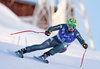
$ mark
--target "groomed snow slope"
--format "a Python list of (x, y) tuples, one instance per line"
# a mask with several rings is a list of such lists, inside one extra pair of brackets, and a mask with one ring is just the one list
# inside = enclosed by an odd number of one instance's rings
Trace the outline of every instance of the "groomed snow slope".
[[(49, 49), (46, 50), (38, 51), (26, 54), (25, 53), (25, 58), (22, 59), (15, 56), (9, 53), (9, 51), (15, 51), (22, 48), (26, 46), (29, 46), (33, 44), (37, 44), (41, 43), (45, 40), (49, 38), (43, 34), (27, 33), (25, 33), (17, 35), (10, 35), (11, 33), (25, 30), (30, 30), (41, 31), (45, 31), (43, 30), (38, 28), (30, 25), (21, 21), (15, 14), (6, 7), (0, 3), (0, 69), (80, 69), (80, 65), (82, 56), (84, 52), (84, 50), (81, 46), (80, 44), (76, 43), (72, 43), (70, 47), (68, 48), (67, 52), (66, 52), (62, 54), (57, 54), (48, 58), (48, 60), (51, 62), (48, 64), (44, 64), (46, 63), (39, 62), (33, 59), (33, 55), (34, 55), (38, 56), (42, 54)], [(86, 54), (85, 57), (83, 65), (83, 69), (96, 69), (100, 68), (100, 52), (93, 51), (88, 49)], [(19, 37), (20, 39), (20, 40), (18, 44)], [(50, 36), (50, 37), (53, 36), (53, 34)], [(77, 40), (76, 41), (77, 43)]]

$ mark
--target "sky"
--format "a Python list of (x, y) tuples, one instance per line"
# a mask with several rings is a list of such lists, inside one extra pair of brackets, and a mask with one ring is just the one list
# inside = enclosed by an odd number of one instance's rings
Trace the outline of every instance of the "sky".
[[(100, 0), (91, 0), (93, 1), (89, 0), (83, 0), (84, 4), (85, 4), (86, 14), (88, 18), (90, 26), (90, 28), (94, 42), (96, 50), (99, 51), (100, 51), (99, 41), (100, 37), (99, 35), (100, 35), (99, 27), (100, 23), (99, 24), (100, 12), (100, 8), (99, 10), (100, 3), (99, 5), (100, 1)], [(25, 0), (23, 1), (28, 1), (33, 2), (33, 1), (37, 2), (37, 0)], [(56, 1), (57, 0), (55, 0), (55, 1)]]
[(100, 4), (100, 0), (91, 0), (93, 1), (89, 0), (84, 0), (85, 5), (86, 9), (87, 16), (89, 20), (90, 27), (94, 41), (95, 45), (97, 51), (100, 51), (100, 45), (99, 47), (100, 40), (99, 42), (100, 38), (100, 33), (99, 28), (100, 22), (99, 24), (100, 16), (100, 9), (99, 8)]

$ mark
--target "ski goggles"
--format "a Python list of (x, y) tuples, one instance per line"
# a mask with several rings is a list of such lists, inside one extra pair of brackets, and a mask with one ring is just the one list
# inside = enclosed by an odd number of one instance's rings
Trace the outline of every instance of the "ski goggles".
[(75, 29), (77, 27), (69, 25), (68, 24), (68, 28), (71, 29)]

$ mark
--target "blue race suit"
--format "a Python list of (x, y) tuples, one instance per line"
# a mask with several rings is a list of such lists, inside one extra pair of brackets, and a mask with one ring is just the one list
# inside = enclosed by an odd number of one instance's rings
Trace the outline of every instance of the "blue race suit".
[(63, 42), (70, 43), (74, 41), (75, 39), (75, 33), (74, 33), (76, 29), (72, 32), (70, 33), (66, 33), (67, 25), (67, 24), (62, 28), (60, 29), (57, 35), (60, 41)]
[(55, 37), (50, 38), (42, 43), (43, 44), (34, 45), (26, 47), (26, 51), (29, 52), (40, 50), (42, 50), (48, 48), (53, 48), (51, 49), (47, 52), (51, 55), (55, 55), (53, 54), (65, 52), (67, 48), (70, 44), (71, 43), (77, 38), (81, 45), (85, 42), (84, 41), (77, 29), (76, 28), (73, 32), (69, 32), (68, 29), (67, 24), (59, 24), (61, 25), (57, 25), (49, 28), (48, 30), (52, 31), (50, 32), (54, 31), (59, 30), (57, 35), (53, 36)]

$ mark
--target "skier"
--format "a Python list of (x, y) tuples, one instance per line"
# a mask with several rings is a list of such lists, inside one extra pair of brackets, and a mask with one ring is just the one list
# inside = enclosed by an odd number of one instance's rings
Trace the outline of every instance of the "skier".
[(44, 55), (38, 56), (40, 57), (45, 60), (46, 60), (47, 57), (53, 55), (57, 53), (61, 53), (65, 52), (70, 44), (76, 39), (78, 39), (78, 40), (85, 50), (86, 48), (87, 50), (88, 46), (84, 40), (81, 36), (77, 29), (76, 30), (77, 23), (75, 19), (73, 18), (71, 18), (71, 20), (70, 18), (66, 24), (62, 24), (54, 26), (49, 27), (49, 28), (46, 32), (45, 30), (45, 35), (50, 36), (51, 32), (58, 30), (59, 30), (57, 35), (53, 36), (55, 37), (50, 38), (42, 43), (42, 44), (35, 45), (29, 46), (25, 48), (19, 49), (21, 50), (16, 51), (17, 55), (21, 57), (22, 58), (23, 58), (23, 54), (28, 53), (39, 50), (42, 50), (48, 48), (53, 48), (51, 49), (43, 54)]

